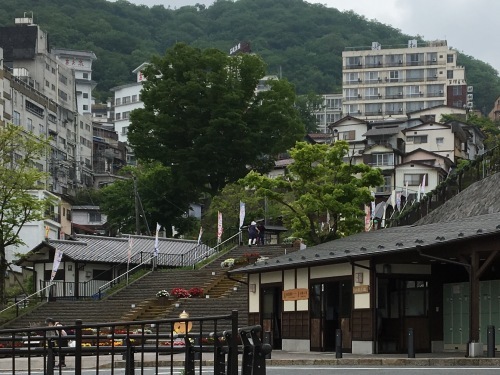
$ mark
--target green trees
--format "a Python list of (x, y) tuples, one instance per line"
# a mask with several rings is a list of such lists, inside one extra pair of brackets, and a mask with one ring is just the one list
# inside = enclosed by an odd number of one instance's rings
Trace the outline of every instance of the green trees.
[(293, 230), (293, 235), (307, 239), (309, 243), (318, 244), (336, 238), (359, 232), (363, 227), (363, 205), (369, 203), (372, 199), (369, 187), (381, 185), (383, 180), (380, 170), (372, 168), (364, 164), (353, 164), (343, 161), (348, 157), (349, 145), (343, 141), (337, 141), (333, 145), (319, 144), (312, 145), (300, 141), (290, 152), (294, 162), (288, 168), (288, 173), (281, 177), (272, 179), (255, 172), (251, 172), (244, 178), (240, 180), (243, 185), (255, 189), (256, 195), (267, 198), (283, 205), (283, 217), (286, 225)]
[[(37, 196), (33, 194), (33, 190), (39, 189), (44, 183), (47, 175), (35, 166), (48, 150), (48, 145), (46, 141), (24, 132), (22, 128), (11, 124), (0, 127), (0, 275), (5, 275), (7, 267), (6, 252), (6, 247), (25, 244), (18, 234), (26, 223), (44, 219), (45, 210), (51, 202), (47, 199), (40, 200)], [(3, 303), (5, 292), (5, 278), (0, 276), (0, 297)]]
[(171, 168), (173, 182), (190, 190), (194, 197), (203, 192), (214, 195), (226, 185), (246, 175), (249, 166), (262, 171), (267, 170), (272, 164), (271, 156), (285, 151), (304, 135), (304, 129), (294, 105), (295, 95), (292, 86), (284, 80), (269, 81), (270, 90), (255, 94), (255, 90), (259, 81), (265, 74), (264, 62), (256, 55), (229, 56), (216, 49), (201, 50), (181, 43), (168, 50), (164, 57), (156, 57), (144, 72), (146, 79), (142, 93), (144, 108), (132, 111), (128, 137), (139, 159), (156, 160)]
[(188, 191), (181, 186), (175, 185), (172, 180), (172, 176), (170, 168), (163, 166), (159, 162), (154, 163), (144, 163), (137, 167), (127, 167), (122, 171), (129, 176), (106, 187), (100, 191), (100, 209), (107, 215), (110, 226), (121, 233), (136, 233), (136, 228), (134, 179), (142, 208), (139, 212), (141, 216), (139, 229), (141, 233), (147, 233), (146, 223), (149, 228), (154, 228), (158, 221), (169, 233), (172, 225), (182, 234), (192, 230), (197, 221), (187, 216), (192, 198)]

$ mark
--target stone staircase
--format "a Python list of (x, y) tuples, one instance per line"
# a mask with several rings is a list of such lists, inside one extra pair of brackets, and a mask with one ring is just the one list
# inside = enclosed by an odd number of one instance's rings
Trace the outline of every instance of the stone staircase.
[[(102, 300), (61, 300), (46, 302), (30, 312), (6, 323), (2, 328), (22, 328), (39, 325), (44, 325), (45, 318), (50, 316), (65, 324), (72, 324), (79, 318), (85, 323), (95, 323), (159, 319), (164, 318), (177, 318), (184, 309), (192, 317), (199, 317), (219, 315), (226, 315), (235, 309), (239, 311), (239, 325), (246, 325), (248, 321), (248, 286), (246, 282), (246, 275), (240, 275), (230, 279), (227, 276), (227, 269), (221, 268), (221, 261), (230, 258), (242, 258), (245, 252), (259, 252), (261, 256), (272, 258), (297, 249), (269, 245), (248, 247), (244, 246), (236, 247), (229, 252), (221, 255), (202, 268), (193, 270), (183, 270), (179, 269), (154, 271), (147, 274), (122, 289)], [(156, 296), (157, 291), (164, 289), (169, 291), (177, 287), (188, 289), (195, 287), (203, 288), (208, 298), (189, 298), (176, 300), (170, 299), (166, 305), (162, 305)], [(230, 326), (221, 327), (217, 329), (226, 329)]]

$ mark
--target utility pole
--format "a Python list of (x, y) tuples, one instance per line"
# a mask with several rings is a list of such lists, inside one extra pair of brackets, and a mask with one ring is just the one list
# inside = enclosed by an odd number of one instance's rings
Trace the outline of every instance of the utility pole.
[(134, 188), (135, 208), (135, 219), (136, 231), (136, 235), (140, 235), (140, 222), (139, 203), (139, 198), (137, 190), (137, 180), (135, 176), (133, 178)]

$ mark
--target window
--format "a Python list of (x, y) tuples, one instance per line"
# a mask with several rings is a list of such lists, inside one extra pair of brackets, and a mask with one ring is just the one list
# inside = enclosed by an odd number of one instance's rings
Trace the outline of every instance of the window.
[(137, 100), (138, 96), (136, 95), (132, 95), (132, 102), (135, 102), (133, 103), (137, 102)]
[(88, 105), (83, 105), (83, 109), (84, 111), (88, 111)]
[(453, 70), (447, 70), (447, 79), (453, 79)]
[(424, 79), (424, 69), (414, 69), (410, 70), (407, 70), (406, 73), (406, 77), (407, 81), (412, 82), (419, 81), (423, 81)]
[(62, 100), (67, 101), (68, 99), (68, 95), (63, 91), (59, 89), (58, 91), (58, 95)]
[(359, 73), (346, 73), (345, 78), (346, 82), (350, 83), (354, 82), (358, 82), (359, 78)]
[(351, 67), (361, 67), (362, 65), (362, 60), (361, 56), (355, 56), (351, 57), (347, 57), (346, 60), (346, 64), (348, 68)]
[(89, 78), (89, 74), (87, 73), (83, 73), (83, 75), (82, 75), (84, 79), (88, 79)]
[(379, 89), (374, 87), (369, 87), (365, 89), (365, 97), (368, 99), (374, 99), (379, 97)]
[(21, 120), (20, 113), (16, 111), (14, 111), (13, 116), (13, 124), (16, 125), (21, 125)]
[(67, 85), (67, 77), (61, 74), (59, 74), (59, 81), (65, 85)]
[(394, 164), (394, 154), (392, 153), (383, 153), (379, 154), (372, 154), (372, 165), (377, 166), (393, 166)]
[(87, 98), (86, 99), (89, 97), (88, 93), (83, 93), (83, 98)]
[(101, 222), (101, 213), (99, 212), (89, 212), (89, 222)]
[(130, 112), (128, 111), (122, 113), (122, 118), (124, 119), (128, 119), (129, 117)]
[(115, 101), (115, 105), (121, 105), (121, 98), (116, 98)]
[(358, 89), (352, 88), (350, 88), (345, 90), (346, 94), (346, 98), (349, 99), (357, 99), (358, 97)]
[(406, 141), (408, 143), (416, 144), (420, 144), (427, 143), (427, 135), (419, 135), (415, 136), (407, 136)]
[(389, 81), (392, 82), (399, 82), (400, 80), (400, 72), (398, 71), (390, 71), (389, 76)]
[(116, 113), (115, 115), (115, 119), (118, 120), (122, 119), (121, 118), (121, 113)]
[(45, 128), (43, 124), (39, 124), (39, 135), (45, 135)]
[(130, 96), (125, 96), (127, 97), (123, 97), (122, 102), (122, 104), (126, 104), (131, 102), (130, 98), (131, 100)]
[(340, 132), (339, 135), (339, 139), (346, 140), (355, 140), (355, 130), (349, 130), (351, 131)]
[(444, 137), (437, 137), (436, 140), (436, 144), (443, 144), (444, 142)]
[(34, 132), (34, 128), (32, 120), (28, 118), (27, 121), (27, 130), (30, 132)]
[(121, 134), (123, 135), (127, 135), (128, 131), (128, 127), (123, 127), (122, 130)]
[(389, 55), (385, 57), (386, 64), (390, 66), (397, 66), (402, 64), (403, 62), (403, 55), (401, 54), (396, 54), (392, 55)]
[(46, 80), (45, 82), (45, 86), (48, 87), (50, 87), (50, 85), (49, 81)]
[(427, 174), (405, 174), (404, 177), (404, 184), (408, 183), (409, 186), (417, 186), (422, 184), (424, 176), (425, 176), (425, 186), (428, 186), (429, 181), (428, 176)]
[(447, 63), (453, 63), (454, 61), (454, 55), (452, 54), (448, 54), (447, 57)]
[(463, 86), (452, 86), (452, 95), (455, 96), (461, 96), (462, 94), (462, 90)]
[(376, 188), (376, 192), (379, 193), (383, 193), (390, 192), (392, 191), (392, 187), (391, 184), (392, 180), (391, 176), (383, 176), (384, 182), (385, 183), (381, 186), (379, 186)]
[(332, 109), (340, 109), (341, 107), (341, 99), (326, 99), (325, 104), (327, 108)]
[(420, 95), (420, 87), (417, 85), (406, 86), (406, 93), (408, 97), (419, 97)]
[(86, 131), (90, 131), (91, 129), (91, 128), (90, 124), (85, 124), (85, 129)]

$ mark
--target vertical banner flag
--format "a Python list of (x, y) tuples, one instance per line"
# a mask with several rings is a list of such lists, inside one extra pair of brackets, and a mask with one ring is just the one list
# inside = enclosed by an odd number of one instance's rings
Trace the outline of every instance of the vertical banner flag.
[(385, 202), (383, 202), (383, 215), (381, 221), (381, 229), (384, 228), (385, 228), (386, 212), (387, 207), (387, 203)]
[(406, 181), (405, 186), (405, 194), (406, 202), (408, 202), (408, 181)]
[(397, 192), (396, 195), (396, 206), (398, 211), (402, 210), (401, 209), (401, 192)]
[(375, 216), (375, 207), (376, 209), (375, 200), (375, 192), (372, 191), (371, 193), (372, 197), (371, 206), (371, 219), (373, 220)]
[(365, 206), (365, 230), (366, 232), (370, 230), (371, 219), (370, 206), (366, 205)]
[(240, 202), (239, 222), (239, 228), (241, 229), (244, 223), (245, 213), (245, 203), (241, 201)]
[(161, 227), (159, 223), (157, 223), (156, 228), (155, 243), (154, 252), (154, 256), (156, 257), (158, 256), (159, 248), (159, 238), (158, 238)]
[(129, 264), (131, 260), (132, 253), (133, 241), (133, 236), (132, 238), (129, 234), (128, 248), (127, 257), (127, 263)]
[(422, 181), (421, 190), (422, 196), (425, 195), (425, 190), (426, 178), (426, 174), (424, 174), (423, 177)]
[(395, 210), (396, 202), (396, 191), (394, 190), (393, 189), (390, 197), (390, 203), (393, 209), (394, 210)]
[(51, 283), (55, 277), (60, 264), (62, 260), (63, 252), (62, 250), (58, 249), (57, 248), (55, 252), (53, 265), (50, 281)]
[(201, 225), (200, 228), (198, 239), (198, 245), (202, 244), (201, 243), (201, 239), (203, 231), (203, 229)]
[(420, 202), (421, 194), (421, 184), (419, 184), (417, 194), (417, 202)]
[(219, 210), (218, 213), (218, 222), (217, 239), (220, 244), (221, 241), (223, 229), (222, 220), (222, 214)]

